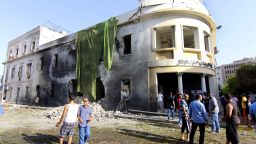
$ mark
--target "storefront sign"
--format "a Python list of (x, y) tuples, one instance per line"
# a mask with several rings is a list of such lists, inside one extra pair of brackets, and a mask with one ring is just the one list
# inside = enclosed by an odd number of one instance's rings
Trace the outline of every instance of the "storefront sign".
[(210, 63), (205, 61), (190, 60), (186, 60), (180, 59), (179, 61), (178, 59), (178, 64), (177, 65), (192, 66), (197, 66), (209, 68), (213, 68), (213, 64)]

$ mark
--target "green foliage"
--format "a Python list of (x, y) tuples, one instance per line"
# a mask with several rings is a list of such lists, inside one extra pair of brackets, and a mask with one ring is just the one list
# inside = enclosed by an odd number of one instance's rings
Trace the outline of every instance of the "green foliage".
[(225, 84), (222, 90), (223, 93), (226, 94), (236, 94), (237, 93), (236, 89), (237, 91), (236, 78), (235, 76), (232, 76), (228, 78), (227, 83), (228, 84)]
[(245, 65), (241, 67), (236, 71), (237, 86), (239, 91), (248, 93), (251, 92), (255, 93), (256, 91), (256, 65)]
[(231, 77), (227, 80), (227, 84), (223, 86), (222, 92), (228, 94), (237, 94), (248, 93), (253, 92), (251, 93), (256, 93), (256, 65), (245, 65), (236, 70), (236, 75)]

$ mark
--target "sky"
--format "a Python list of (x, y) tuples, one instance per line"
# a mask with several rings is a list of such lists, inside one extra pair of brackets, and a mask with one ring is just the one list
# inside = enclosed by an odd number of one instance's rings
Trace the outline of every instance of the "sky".
[[(35, 0), (2, 0), (0, 6), (0, 62), (3, 63), (6, 58), (6, 51), (8, 44), (8, 42), (25, 33), (40, 25), (43, 25), (50, 22), (64, 28), (69, 32), (73, 33), (108, 19), (109, 18), (121, 14), (138, 7), (139, 5), (138, 0)], [(256, 57), (256, 46), (252, 43), (255, 39), (256, 29), (255, 30), (256, 16), (253, 15), (256, 14), (256, 1), (254, 0), (230, 0), (204, 0), (204, 4), (210, 12), (217, 25), (221, 25), (223, 27), (217, 31), (217, 47), (220, 52), (216, 55), (217, 63), (218, 65), (230, 63), (236, 60), (246, 57)], [(0, 68), (0, 76), (2, 76), (3, 70), (3, 66), (1, 63)]]

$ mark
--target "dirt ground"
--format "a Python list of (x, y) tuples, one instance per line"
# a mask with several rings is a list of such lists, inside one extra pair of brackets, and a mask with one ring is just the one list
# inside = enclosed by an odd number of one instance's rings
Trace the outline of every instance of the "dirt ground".
[[(139, 121), (127, 119), (119, 119), (106, 117), (106, 118), (96, 119), (91, 125), (92, 127), (90, 143), (93, 144), (145, 144), (168, 143), (174, 144), (187, 143), (180, 140), (180, 130), (176, 123), (164, 122), (157, 122)], [(55, 123), (58, 121), (60, 116), (55, 117), (47, 115), (47, 111), (49, 114), (49, 108), (43, 108), (24, 106), (26, 107), (21, 106), (5, 105), (5, 114), (0, 116), (0, 144), (58, 144), (58, 136), (59, 128), (55, 128)], [(256, 139), (255, 138), (256, 134), (245, 126), (239, 126), (239, 136), (242, 144), (252, 144), (256, 143)], [(205, 141), (206, 144), (221, 144), (225, 143), (225, 130), (226, 129), (222, 128), (220, 134), (209, 134), (210, 130), (209, 126), (206, 130)], [(78, 132), (76, 128), (76, 131), (73, 143), (78, 143)], [(195, 143), (199, 142), (198, 141), (198, 132), (195, 137)]]

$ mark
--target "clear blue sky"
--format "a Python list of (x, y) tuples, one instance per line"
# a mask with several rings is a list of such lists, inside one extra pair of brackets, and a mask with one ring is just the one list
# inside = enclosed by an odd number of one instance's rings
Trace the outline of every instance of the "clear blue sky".
[[(50, 21), (72, 32), (72, 33), (107, 19), (110, 17), (118, 15), (135, 8), (139, 6), (138, 0), (62, 0), (6, 0), (1, 2), (0, 7), (0, 61), (1, 63), (5, 61), (6, 53), (8, 42), (30, 30), (49, 21)], [(251, 57), (256, 56), (256, 47), (253, 42), (255, 38), (256, 30), (254, 26), (256, 22), (256, 18), (254, 15), (256, 11), (254, 7), (256, 4), (256, 0), (204, 0), (204, 3), (208, 9), (218, 25), (222, 25), (222, 27), (217, 33), (217, 46), (220, 52), (217, 55), (217, 60), (218, 64), (225, 64), (244, 57)], [(3, 64), (0, 67), (0, 76), (2, 75), (3, 69)]]

